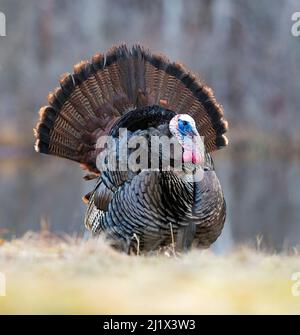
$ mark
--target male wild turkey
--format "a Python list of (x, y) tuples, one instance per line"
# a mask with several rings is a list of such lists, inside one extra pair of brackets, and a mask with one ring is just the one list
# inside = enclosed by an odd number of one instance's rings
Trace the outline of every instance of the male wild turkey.
[[(220, 235), (225, 219), (225, 202), (220, 184), (215, 172), (213, 162), (209, 153), (227, 145), (227, 140), (224, 134), (227, 129), (227, 123), (223, 116), (223, 110), (214, 97), (212, 90), (179, 63), (173, 63), (163, 56), (154, 54), (138, 45), (128, 49), (126, 45), (110, 48), (106, 54), (95, 54), (90, 62), (83, 61), (74, 66), (74, 74), (64, 74), (60, 80), (60, 86), (47, 96), (49, 105), (40, 109), (40, 119), (35, 128), (35, 149), (39, 152), (66, 158), (80, 163), (82, 168), (91, 172), (84, 178), (89, 179), (97, 178), (96, 187), (84, 198), (88, 204), (85, 220), (86, 226), (95, 236), (103, 232), (118, 247), (129, 252), (134, 249), (149, 251), (174, 242), (178, 250), (187, 250), (192, 244), (201, 247), (209, 247)], [(135, 135), (144, 136), (151, 151), (150, 139), (152, 135), (172, 137), (176, 139), (180, 145), (181, 151), (180, 161), (183, 165), (183, 172), (174, 169), (175, 155), (170, 158), (169, 169), (162, 169), (162, 152), (161, 148), (155, 153), (159, 158), (159, 169), (143, 168), (124, 171), (119, 168), (100, 171), (99, 165), (107, 160), (108, 147), (100, 148), (97, 144), (98, 139), (105, 135), (109, 135), (117, 142), (121, 142), (118, 130), (122, 128), (128, 129), (128, 140)], [(117, 151), (117, 159), (120, 163), (125, 158)], [(184, 178), (185, 174), (193, 177), (189, 179)], [(200, 173), (202, 178), (193, 178)], [(130, 155), (128, 149), (124, 155)]]

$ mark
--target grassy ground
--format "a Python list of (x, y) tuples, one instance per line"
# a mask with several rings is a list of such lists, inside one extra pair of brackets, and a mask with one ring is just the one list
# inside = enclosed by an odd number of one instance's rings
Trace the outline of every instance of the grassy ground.
[(209, 251), (193, 251), (188, 254), (175, 257), (167, 253), (154, 256), (129, 256), (115, 252), (103, 241), (82, 242), (71, 238), (60, 238), (47, 234), (27, 234), (24, 238), (9, 242), (2, 242), (0, 249), (0, 271), (6, 275), (6, 297), (0, 297), (0, 314), (20, 313), (25, 314), (37, 313), (72, 314), (90, 313), (94, 314), (113, 313), (129, 314), (134, 313), (192, 314), (209, 313), (300, 313), (300, 297), (294, 297), (291, 292), (292, 284), (291, 273), (300, 271), (300, 260), (298, 255), (272, 255), (243, 248), (226, 255), (215, 255)]

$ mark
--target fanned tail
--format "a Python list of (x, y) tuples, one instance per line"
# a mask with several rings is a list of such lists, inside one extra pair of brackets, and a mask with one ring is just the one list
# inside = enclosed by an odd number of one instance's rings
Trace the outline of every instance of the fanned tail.
[(81, 163), (82, 167), (95, 173), (99, 172), (96, 166), (96, 158), (99, 152), (96, 148), (97, 139), (103, 135), (107, 135), (115, 122), (123, 115), (132, 109), (153, 105), (160, 105), (176, 112), (188, 114), (194, 118), (200, 135), (204, 136), (205, 145), (208, 153), (227, 145), (227, 139), (224, 134), (227, 129), (227, 122), (223, 116), (223, 109), (217, 102), (211, 89), (192, 73), (188, 71), (179, 63), (173, 63), (161, 55), (154, 54), (138, 45), (129, 50), (126, 45), (110, 48), (106, 55), (100, 54), (93, 55), (91, 62), (83, 61), (75, 65), (73, 74), (64, 74), (60, 80), (60, 86), (48, 95), (48, 105), (40, 108), (40, 118), (34, 130), (36, 139), (35, 148), (38, 152), (60, 156)]

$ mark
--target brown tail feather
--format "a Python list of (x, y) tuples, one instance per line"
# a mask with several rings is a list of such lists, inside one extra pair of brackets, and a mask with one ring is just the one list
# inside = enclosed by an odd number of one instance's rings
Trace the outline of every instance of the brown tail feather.
[(227, 129), (227, 122), (223, 116), (223, 109), (217, 102), (211, 89), (205, 85), (193, 74), (189, 72), (179, 63), (172, 63), (163, 56), (152, 54), (138, 45), (129, 50), (126, 45), (110, 48), (106, 55), (98, 54), (94, 55), (91, 62), (83, 61), (75, 65), (73, 74), (64, 74), (60, 80), (60, 87), (54, 90), (48, 97), (49, 106), (42, 107), (40, 111), (40, 119), (35, 128), (36, 150), (40, 152), (60, 156), (79, 162), (87, 169), (97, 173), (96, 162), (97, 152), (95, 146), (98, 137), (108, 133), (111, 127), (118, 118), (129, 110), (138, 107), (150, 105), (162, 105), (178, 113), (190, 114), (195, 120), (200, 135), (204, 136), (206, 149), (208, 153), (228, 144), (224, 134)]

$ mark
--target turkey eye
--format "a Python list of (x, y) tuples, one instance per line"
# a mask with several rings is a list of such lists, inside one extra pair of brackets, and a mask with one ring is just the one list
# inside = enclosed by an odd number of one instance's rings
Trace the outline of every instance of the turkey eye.
[(183, 121), (183, 125), (185, 126), (189, 123), (187, 121)]

